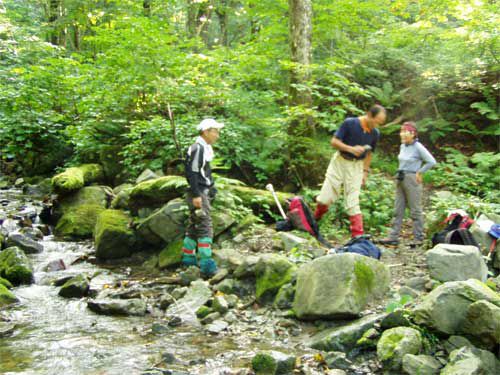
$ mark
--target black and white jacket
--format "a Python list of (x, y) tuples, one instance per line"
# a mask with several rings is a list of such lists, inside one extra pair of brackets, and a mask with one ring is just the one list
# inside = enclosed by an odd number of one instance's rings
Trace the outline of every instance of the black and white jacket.
[(187, 151), (185, 163), (185, 173), (189, 186), (190, 191), (194, 197), (199, 197), (204, 190), (212, 188), (214, 186), (214, 182), (211, 171), (210, 162), (213, 158), (213, 149), (201, 136), (197, 138), (196, 142), (189, 147)]

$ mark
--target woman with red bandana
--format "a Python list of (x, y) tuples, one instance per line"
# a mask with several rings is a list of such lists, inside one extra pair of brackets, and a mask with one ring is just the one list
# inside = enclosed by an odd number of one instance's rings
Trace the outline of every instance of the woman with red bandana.
[(414, 122), (405, 122), (401, 128), (400, 133), (401, 143), (399, 157), (398, 155), (399, 165), (396, 184), (395, 210), (393, 225), (389, 237), (379, 241), (379, 243), (391, 245), (397, 245), (406, 207), (410, 208), (410, 216), (413, 221), (414, 246), (421, 245), (424, 239), (424, 221), (422, 208), (423, 174), (436, 164), (436, 160), (424, 146), (418, 141), (416, 126)]

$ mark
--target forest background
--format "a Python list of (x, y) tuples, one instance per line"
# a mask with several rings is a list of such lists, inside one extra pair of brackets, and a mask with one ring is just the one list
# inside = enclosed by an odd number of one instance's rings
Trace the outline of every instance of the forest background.
[[(392, 187), (388, 177), (397, 170), (398, 130), (403, 120), (417, 121), (420, 139), (437, 157), (439, 164), (425, 176), (427, 184), (433, 188), (451, 190), (454, 195), (432, 201), (435, 212), (458, 205), (472, 212), (498, 211), (500, 198), (499, 107), (500, 44), (498, 31), (500, 4), (490, 0), (300, 0), (0, 0), (0, 147), (2, 163), (14, 163), (14, 174), (26, 176), (50, 175), (63, 166), (92, 162), (102, 163), (113, 186), (134, 178), (145, 169), (162, 170), (164, 174), (181, 173), (181, 155), (196, 135), (195, 126), (202, 118), (213, 117), (226, 124), (217, 147), (217, 173), (260, 188), (270, 181), (285, 191), (299, 191), (310, 200), (317, 191), (332, 151), (328, 140), (345, 117), (363, 114), (374, 102), (388, 109), (388, 123), (381, 128), (381, 141), (362, 203), (367, 225), (373, 231), (383, 230), (392, 216)], [(341, 201), (329, 214), (342, 226)]]

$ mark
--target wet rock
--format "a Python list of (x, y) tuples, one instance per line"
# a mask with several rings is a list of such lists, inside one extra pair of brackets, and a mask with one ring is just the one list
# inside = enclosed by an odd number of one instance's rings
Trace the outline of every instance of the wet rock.
[[(0, 338), (6, 337), (11, 335), (15, 330), (15, 324), (7, 322), (4, 322), (0, 321)], [(1, 307), (1, 302), (0, 305)]]
[(61, 288), (58, 293), (61, 297), (70, 298), (79, 298), (83, 297), (87, 295), (89, 290), (89, 280), (85, 275), (81, 274), (72, 278), (65, 283)]
[(417, 276), (409, 279), (405, 282), (405, 285), (417, 291), (426, 291), (425, 284), (429, 281), (429, 277)]
[(224, 296), (228, 304), (228, 307), (231, 308), (237, 307), (236, 306), (239, 300), (238, 296), (237, 296), (233, 294), (228, 294)]
[(341, 352), (333, 351), (335, 352), (331, 352), (327, 353), (324, 357), (324, 360), (326, 364), (329, 369), (336, 369), (347, 370), (351, 367), (353, 363), (347, 357), (345, 353)]
[(413, 313), (415, 322), (449, 335), (462, 333), (469, 306), (473, 303), (480, 300), (485, 300), (497, 306), (500, 306), (500, 295), (490, 289), (484, 284), (477, 280), (473, 279), (465, 281), (448, 282), (438, 287), (425, 297), (421, 303), (414, 308)]
[(189, 285), (194, 281), (198, 280), (201, 276), (199, 267), (194, 266), (190, 266), (185, 270), (179, 273), (182, 285)]
[(129, 210), (128, 209), (129, 205), (130, 193), (133, 189), (133, 185), (129, 184), (123, 184), (112, 190), (115, 195), (110, 204), (110, 208), (115, 209)]
[(233, 279), (226, 279), (224, 280), (216, 285), (215, 285), (214, 289), (217, 291), (219, 291), (225, 294), (230, 294), (234, 292), (235, 288), (235, 280)]
[(488, 301), (481, 300), (473, 303), (468, 308), (463, 328), (463, 332), (471, 335), (475, 337), (484, 344), (489, 347), (494, 347), (495, 345), (500, 343), (500, 307), (496, 306)]
[(435, 279), (442, 282), (453, 281), (458, 281), (472, 279), (477, 279), (484, 282), (487, 279), (488, 271), (487, 267), (478, 248), (474, 246), (467, 246), (448, 244), (438, 244), (433, 249), (429, 250), (426, 254), (427, 263), (431, 278)]
[(94, 229), (99, 215), (104, 209), (103, 207), (96, 205), (82, 205), (64, 214), (58, 222), (53, 233), (57, 236), (66, 239), (85, 239), (92, 238)]
[(184, 317), (189, 320), (193, 322), (198, 322), (195, 313), (200, 307), (206, 304), (208, 300), (212, 297), (212, 293), (206, 283), (200, 280), (197, 280), (192, 283), (190, 287), (185, 296), (169, 307), (166, 312), (167, 315), (176, 315)]
[(125, 300), (119, 299), (101, 299), (97, 300), (89, 300), (87, 304), (88, 304), (89, 309), (96, 313), (104, 315), (128, 315), (145, 316), (147, 308), (146, 304), (143, 300), (139, 299), (129, 299)]
[(256, 282), (256, 297), (259, 302), (264, 302), (275, 296), (275, 295), (282, 286), (290, 282), (295, 275), (297, 267), (285, 257), (277, 254), (268, 254), (261, 256), (255, 268)]
[(203, 305), (196, 311), (196, 315), (198, 319), (202, 319), (204, 318), (213, 312), (213, 310), (207, 306)]
[(221, 320), (215, 320), (215, 321), (207, 325), (206, 326), (207, 331), (214, 334), (218, 334), (225, 330), (226, 330), (229, 325), (229, 323), (225, 321)]
[(20, 233), (11, 233), (6, 241), (6, 247), (12, 247), (16, 246), (23, 250), (26, 254), (30, 254), (41, 253), (43, 250), (43, 245), (32, 239)]
[(211, 312), (203, 318), (201, 320), (200, 318), (200, 323), (204, 325), (212, 323), (219, 319), (221, 316), (222, 315), (218, 312)]
[(132, 219), (124, 211), (108, 209), (101, 211), (98, 216), (94, 232), (96, 252), (96, 256), (101, 259), (114, 259), (126, 257), (132, 253), (135, 242), (135, 235), (129, 224)]
[(51, 180), (50, 178), (46, 178), (39, 183), (37, 184), (27, 184), (23, 186), (23, 194), (29, 195), (40, 198), (46, 196), (48, 196), (51, 192)]
[(104, 176), (103, 170), (101, 166), (97, 164), (84, 164), (77, 167), (68, 168), (63, 172), (53, 177), (51, 181), (52, 187), (55, 192), (62, 194), (67, 194), (83, 187), (83, 186), (92, 182), (101, 181)]
[(8, 290), (7, 287), (2, 284), (0, 284), (0, 308), (2, 308), (8, 305), (18, 302), (18, 300), (13, 293)]
[(500, 365), (494, 354), (488, 351), (473, 348), (463, 347), (452, 352), (449, 357), (449, 363), (444, 367), (440, 373), (442, 375), (469, 375), (492, 374), (498, 374), (500, 371)]
[(14, 285), (25, 284), (29, 284), (33, 282), (33, 270), (30, 261), (22, 250), (17, 247), (10, 247), (0, 252), (0, 276), (8, 280)]
[(180, 287), (175, 289), (171, 292), (171, 296), (175, 299), (173, 300), (178, 300), (182, 298), (187, 293), (188, 289), (187, 287)]
[(308, 240), (302, 237), (301, 237), (289, 232), (279, 232), (279, 235), (282, 241), (284, 249), (286, 252), (290, 252), (291, 250), (295, 248), (297, 249), (301, 249), (308, 246)]
[(256, 374), (256, 375), (260, 375), (289, 374), (293, 372), (295, 365), (295, 357), (291, 355), (285, 354), (281, 352), (275, 351), (265, 351), (257, 354), (252, 360), (252, 367)]
[(153, 323), (151, 329), (151, 331), (155, 334), (160, 335), (165, 334), (171, 332), (171, 329), (167, 326), (163, 324), (157, 323)]
[(218, 283), (228, 276), (229, 272), (226, 268), (219, 268), (219, 269), (216, 274), (212, 277), (211, 277), (209, 281), (210, 285), (214, 285)]
[(138, 183), (132, 190), (130, 194), (130, 207), (134, 211), (142, 207), (157, 207), (169, 201), (182, 196), (188, 183), (183, 176), (164, 176)]
[(298, 273), (294, 303), (294, 309), (299, 319), (324, 319), (351, 318), (359, 315), (367, 303), (384, 295), (389, 288), (390, 275), (387, 266), (374, 259), (356, 254), (346, 253), (322, 257), (305, 264), (299, 269)]
[(224, 315), (228, 310), (229, 309), (228, 304), (223, 295), (216, 295), (214, 298), (212, 305), (213, 310), (220, 313), (222, 315)]
[(223, 247), (215, 251), (213, 256), (219, 267), (223, 267), (228, 269), (232, 271), (236, 270), (238, 266), (242, 264), (245, 256), (240, 252), (234, 249)]
[(4, 237), (7, 237), (9, 233), (15, 232), (19, 227), (18, 221), (9, 218), (5, 218), (2, 223), (3, 233)]
[(403, 356), (402, 367), (404, 373), (412, 375), (423, 374), (430, 375), (439, 374), (440, 370), (442, 366), (441, 363), (432, 357), (427, 355), (421, 355), (407, 354)]
[(232, 312), (231, 311), (224, 315), (224, 320), (229, 323), (231, 324), (237, 322), (239, 320), (237, 316)]
[(377, 344), (377, 357), (383, 364), (386, 369), (399, 370), (402, 365), (403, 357), (407, 354), (418, 354), (422, 347), (422, 338), (420, 332), (415, 329), (407, 327), (396, 327), (383, 332), (382, 336)]
[(1, 277), (0, 278), (0, 285), (2, 285), (6, 287), (8, 289), (12, 289), (13, 287), (13, 285), (7, 280)]
[(160, 308), (163, 310), (165, 310), (176, 301), (174, 299), (170, 294), (165, 294), (163, 295), (162, 295), (159, 302), (160, 302)]
[(370, 315), (345, 325), (328, 329), (320, 332), (313, 336), (305, 345), (316, 349), (326, 351), (336, 351), (349, 352), (354, 348), (357, 342), (367, 330), (371, 328), (384, 317), (384, 314), (379, 314), (375, 315)]
[(183, 321), (181, 317), (177, 315), (171, 315), (169, 319), (168, 324), (171, 327), (177, 327), (181, 325)]
[(274, 301), (274, 306), (279, 309), (288, 309), (292, 308), (294, 298), (295, 294), (295, 287), (290, 283), (283, 285), (279, 290)]
[(25, 228), (21, 228), (19, 232), (23, 235), (35, 241), (43, 239), (44, 234), (43, 233), (39, 228), (33, 227), (23, 227)]
[(182, 253), (183, 241), (181, 238), (170, 243), (160, 252), (159, 257), (159, 265), (160, 269), (164, 269), (169, 267), (176, 266), (180, 264), (182, 259)]

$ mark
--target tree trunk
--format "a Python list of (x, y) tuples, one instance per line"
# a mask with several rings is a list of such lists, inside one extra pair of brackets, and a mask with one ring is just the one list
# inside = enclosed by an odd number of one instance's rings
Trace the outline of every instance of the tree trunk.
[(150, 17), (151, 15), (151, 0), (143, 0), (143, 6), (144, 14), (146, 17)]
[(59, 45), (59, 35), (58, 31), (57, 22), (59, 18), (60, 12), (60, 0), (50, 0), (49, 4), (48, 21), (51, 26), (51, 31), (49, 39), (51, 44), (55, 45)]
[[(312, 26), (312, 0), (289, 0), (289, 32), (292, 67), (290, 74), (290, 86), (289, 90), (290, 98), (290, 107), (298, 107), (304, 110), (312, 108), (312, 98), (309, 83), (311, 76), (310, 66), (311, 62)], [(314, 128), (313, 119), (300, 110), (294, 112), (299, 114), (293, 116), (290, 120), (288, 129), (289, 143), (288, 149), (290, 153), (289, 158), (290, 168), (301, 185), (303, 179), (308, 177), (312, 171), (310, 165), (314, 159), (309, 146), (311, 136), (314, 136)]]
[(217, 15), (219, 20), (220, 30), (220, 44), (224, 46), (228, 46), (228, 9), (230, 0), (220, 0), (220, 4), (215, 11)]

